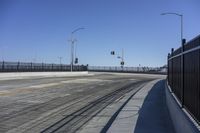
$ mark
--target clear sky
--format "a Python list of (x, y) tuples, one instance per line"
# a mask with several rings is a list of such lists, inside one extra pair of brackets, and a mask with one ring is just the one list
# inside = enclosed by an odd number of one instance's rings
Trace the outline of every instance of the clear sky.
[(161, 16), (160, 14), (164, 12), (176, 12), (184, 15), (184, 36), (188, 41), (200, 34), (200, 0), (0, 0), (0, 58), (9, 61), (23, 61), (27, 62), (34, 61), (38, 62), (59, 63), (59, 56), (63, 57), (62, 63), (70, 63), (70, 44), (68, 41), (70, 37), (70, 33), (75, 29), (81, 27), (87, 28), (74, 34), (77, 40), (77, 54), (80, 64), (98, 65), (115, 66), (119, 65), (119, 59), (110, 55), (110, 51), (113, 50), (120, 54), (123, 47), (125, 54), (125, 66), (138, 66), (139, 63), (143, 66), (161, 66), (166, 64), (166, 57), (172, 47), (176, 48), (180, 46), (180, 17), (171, 15)]

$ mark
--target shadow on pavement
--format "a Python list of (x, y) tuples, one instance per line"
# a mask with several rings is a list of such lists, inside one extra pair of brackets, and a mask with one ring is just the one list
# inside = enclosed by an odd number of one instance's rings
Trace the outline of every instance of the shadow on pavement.
[(166, 103), (165, 92), (165, 80), (160, 80), (162, 81), (158, 81), (149, 92), (146, 98), (145, 99), (141, 109), (140, 110), (139, 115), (135, 129), (134, 133), (175, 133), (174, 128), (172, 124), (172, 121), (170, 117)]

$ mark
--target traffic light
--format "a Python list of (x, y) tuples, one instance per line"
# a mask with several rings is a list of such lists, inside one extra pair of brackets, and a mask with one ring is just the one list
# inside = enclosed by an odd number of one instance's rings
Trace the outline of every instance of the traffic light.
[(124, 61), (123, 62), (122, 60), (121, 65), (124, 65)]
[(113, 51), (111, 51), (111, 55), (115, 55), (115, 52)]
[(75, 64), (79, 63), (78, 62), (78, 58), (75, 58)]

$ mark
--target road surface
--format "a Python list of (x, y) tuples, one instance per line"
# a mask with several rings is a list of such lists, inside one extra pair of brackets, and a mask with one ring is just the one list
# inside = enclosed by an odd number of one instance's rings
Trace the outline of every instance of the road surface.
[(87, 132), (100, 132), (101, 130), (109, 120), (114, 113), (122, 106), (122, 100), (128, 93), (135, 93), (143, 86), (149, 82), (158, 79), (162, 79), (166, 76), (158, 75), (136, 74), (93, 73), (93, 75), (89, 75), (73, 77), (35, 77), (29, 78), (4, 80), (0, 81), (0, 132), (2, 133), (6, 132), (13, 133), (19, 132), (24, 133), (30, 132), (35, 133), (40, 132), (44, 133), (59, 132), (82, 132), (83, 127), (88, 127), (87, 125), (92, 119), (94, 122), (94, 117), (98, 118), (95, 122), (99, 130), (88, 129)]

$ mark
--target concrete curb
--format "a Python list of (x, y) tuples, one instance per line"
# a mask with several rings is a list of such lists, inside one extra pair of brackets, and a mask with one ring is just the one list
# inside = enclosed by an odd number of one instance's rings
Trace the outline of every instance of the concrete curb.
[(170, 90), (171, 90), (166, 81), (165, 88), (166, 100), (170, 115), (176, 132), (179, 133), (200, 133), (198, 124), (196, 123), (185, 109), (181, 108), (180, 104), (177, 100), (175, 96)]

